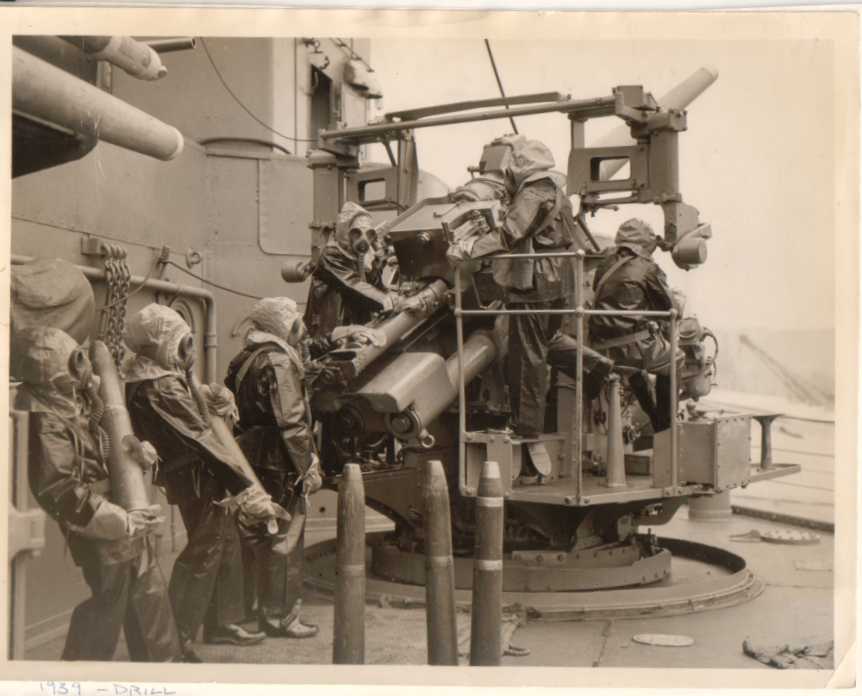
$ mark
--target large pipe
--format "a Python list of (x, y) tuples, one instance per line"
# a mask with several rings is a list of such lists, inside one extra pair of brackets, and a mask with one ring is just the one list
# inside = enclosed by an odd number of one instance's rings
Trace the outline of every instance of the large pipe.
[(190, 50), (196, 48), (196, 39), (193, 37), (182, 37), (178, 38), (158, 39), (144, 42), (159, 54), (163, 53), (186, 50)]
[[(132, 275), (129, 280), (131, 285), (174, 296), (189, 297), (203, 301), (206, 326), (204, 341), (204, 372), (208, 383), (218, 382), (217, 367), (217, 351), (218, 347), (216, 305), (212, 292), (203, 288), (179, 285), (168, 281), (150, 278), (138, 275)], [(76, 266), (88, 279), (105, 282), (106, 278), (105, 271), (88, 266), (81, 266)], [(21, 255), (11, 255), (11, 264), (22, 264), (34, 262), (37, 258)]]
[(74, 132), (94, 137), (124, 148), (162, 160), (172, 160), (182, 152), (184, 142), (182, 134), (175, 128), (48, 63), (13, 45), (13, 111), (24, 116), (29, 116), (62, 126)]
[[(658, 104), (664, 110), (684, 110), (698, 97), (715, 82), (718, 77), (717, 69), (710, 67), (701, 67), (659, 99)], [(631, 133), (628, 125), (620, 125), (590, 147), (609, 147), (627, 144), (631, 142)], [(600, 164), (600, 180), (610, 180), (625, 164), (625, 160), (606, 160)]]
[(132, 450), (137, 443), (129, 414), (126, 405), (124, 389), (112, 357), (105, 343), (97, 340), (92, 344), (91, 355), (94, 371), (100, 378), (99, 392), (105, 408), (101, 423), (108, 435), (110, 446), (108, 454), (108, 462), (112, 501), (128, 511), (147, 509), (150, 503), (142, 465), (132, 456)]
[(442, 462), (438, 460), (431, 460), (426, 465), (423, 485), (425, 544), (427, 644), (428, 665), (458, 665), (458, 646), (456, 616), (455, 591), (450, 512), (450, 501), (447, 482)]
[(364, 488), (361, 470), (358, 464), (350, 463), (344, 467), (338, 491), (336, 557), (336, 581), (334, 609), (333, 663), (338, 664), (363, 664), (365, 659), (365, 531)]
[(167, 74), (167, 69), (162, 63), (158, 54), (151, 46), (126, 36), (63, 36), (62, 39), (79, 48), (89, 60), (95, 61), (104, 60), (121, 69), (133, 77), (144, 80), (159, 80)]
[(390, 136), (396, 132), (415, 129), (467, 123), (557, 112), (576, 115), (582, 119), (614, 115), (616, 100), (614, 96), (581, 100), (567, 100), (528, 106), (447, 115), (407, 121), (379, 123), (336, 130), (324, 130), (319, 133), (321, 142), (331, 141), (341, 139), (357, 141), (377, 139)]

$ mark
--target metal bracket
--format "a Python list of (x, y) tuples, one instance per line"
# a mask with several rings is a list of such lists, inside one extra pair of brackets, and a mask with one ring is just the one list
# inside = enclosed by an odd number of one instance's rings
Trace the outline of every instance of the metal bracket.
[(9, 547), (8, 556), (10, 561), (20, 553), (28, 553), (33, 556), (38, 556), (46, 544), (45, 533), (45, 522), (46, 516), (45, 512), (37, 508), (22, 512), (10, 504), (8, 512), (9, 534)]
[(104, 246), (101, 239), (90, 235), (82, 236), (80, 241), (81, 245), (81, 254), (84, 256), (96, 256), (100, 257), (104, 255)]

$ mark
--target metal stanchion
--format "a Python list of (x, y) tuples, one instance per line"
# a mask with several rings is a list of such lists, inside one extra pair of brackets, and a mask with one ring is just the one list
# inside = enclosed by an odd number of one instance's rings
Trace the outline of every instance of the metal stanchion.
[(623, 441), (621, 403), (620, 396), (620, 376), (612, 373), (608, 381), (608, 402), (606, 470), (606, 486), (611, 487), (626, 487), (624, 444)]
[(361, 471), (358, 464), (347, 464), (344, 469), (338, 491), (336, 570), (333, 652), (333, 663), (338, 664), (363, 664), (365, 657), (365, 534), (364, 489)]
[(500, 664), (502, 651), (501, 638), (503, 571), (502, 561), (504, 512), (503, 507), (503, 491), (498, 462), (486, 461), (483, 467), (476, 500), (476, 547), (474, 564), (472, 601), (470, 664), (474, 666), (492, 666)]
[(432, 460), (426, 465), (423, 485), (425, 537), (427, 652), (429, 665), (458, 665), (458, 647), (456, 617), (454, 572), (450, 516), (450, 502), (448, 488), (442, 461)]

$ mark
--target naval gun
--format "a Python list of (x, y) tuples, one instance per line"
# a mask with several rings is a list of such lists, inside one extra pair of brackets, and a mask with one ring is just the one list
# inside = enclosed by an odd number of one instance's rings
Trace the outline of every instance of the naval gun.
[[(564, 326), (577, 343), (573, 364), (548, 367), (556, 372), (549, 395), (545, 433), (525, 440), (507, 428), (508, 409), (503, 366), (505, 310), (490, 267), (506, 254), (489, 257), (482, 268), (468, 276), (455, 272), (445, 257), (451, 241), (474, 227), (494, 230), (503, 212), (497, 200), (464, 201), (451, 195), (411, 202), (403, 191), (415, 191), (416, 157), (413, 129), (550, 112), (566, 114), (571, 122), (571, 147), (568, 159), (568, 193), (581, 195), (578, 220), (588, 234), (584, 218), (614, 204), (649, 203), (661, 206), (666, 223), (660, 245), (681, 268), (693, 269), (705, 261), (710, 229), (679, 191), (678, 136), (687, 126), (684, 108), (716, 78), (702, 69), (671, 92), (671, 104), (661, 104), (641, 87), (617, 86), (609, 97), (578, 101), (554, 93), (439, 106), (388, 115), (382, 123), (321, 133), (320, 150), (309, 158), (315, 177), (315, 220), (312, 250), (325, 242), (325, 219), (334, 219), (345, 189), (362, 205), (362, 190), (375, 178), (383, 180), (395, 214), (380, 229), (398, 260), (400, 301), (362, 326), (341, 333), (335, 348), (320, 359), (321, 371), (313, 387), (312, 410), (322, 425), (322, 465), (331, 484), (349, 462), (361, 465), (368, 505), (395, 521), (396, 531), (373, 549), (373, 571), (386, 578), (424, 584), (422, 500), (419, 483), (428, 460), (442, 460), (450, 486), (456, 585), (467, 588), (472, 580), (468, 565), (475, 533), (475, 502), (482, 465), (487, 459), (499, 463), (506, 498), (504, 587), (508, 590), (580, 590), (648, 584), (662, 579), (670, 573), (670, 554), (638, 527), (665, 524), (690, 496), (709, 496), (760, 480), (798, 472), (798, 466), (750, 461), (750, 414), (707, 414), (690, 401), (683, 409), (678, 400), (708, 393), (711, 360), (704, 357), (703, 340), (709, 333), (688, 321), (680, 341), (680, 319), (675, 310), (659, 314), (670, 323), (672, 352), (680, 345), (691, 359), (690, 374), (672, 374), (671, 429), (656, 435), (623, 425), (637, 419), (637, 406), (618, 392), (616, 376), (596, 391), (585, 391), (589, 275), (601, 256), (599, 248), (566, 252), (572, 279), (568, 306)], [(635, 144), (585, 147), (584, 125), (590, 118), (620, 117)], [(398, 145), (391, 171), (361, 172), (356, 159), (359, 145), (381, 141)], [(628, 164), (627, 178), (613, 178), (613, 170)]]

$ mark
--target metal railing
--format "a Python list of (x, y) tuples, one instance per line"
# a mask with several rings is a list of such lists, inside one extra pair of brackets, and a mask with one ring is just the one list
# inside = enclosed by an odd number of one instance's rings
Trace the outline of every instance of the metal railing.
[(583, 387), (584, 317), (599, 316), (650, 318), (670, 319), (670, 420), (671, 471), (671, 488), (664, 493), (671, 495), (679, 494), (678, 445), (678, 430), (676, 420), (678, 405), (677, 385), (678, 313), (675, 308), (666, 311), (638, 310), (601, 310), (584, 308), (583, 285), (585, 251), (579, 250), (572, 252), (548, 252), (514, 253), (489, 256), (484, 258), (492, 262), (517, 259), (572, 258), (575, 262), (572, 272), (574, 276), (573, 307), (561, 309), (484, 309), (464, 310), (462, 304), (463, 287), (460, 270), (455, 272), (455, 301), (456, 335), (458, 359), (459, 439), (459, 472), (465, 472), (465, 443), (469, 436), (466, 425), (466, 392), (464, 379), (463, 354), (464, 335), (463, 318), (471, 316), (526, 315), (571, 315), (575, 317), (576, 335), (575, 424), (574, 453), (569, 462), (569, 475), (576, 480), (576, 497), (582, 496), (583, 420)]

